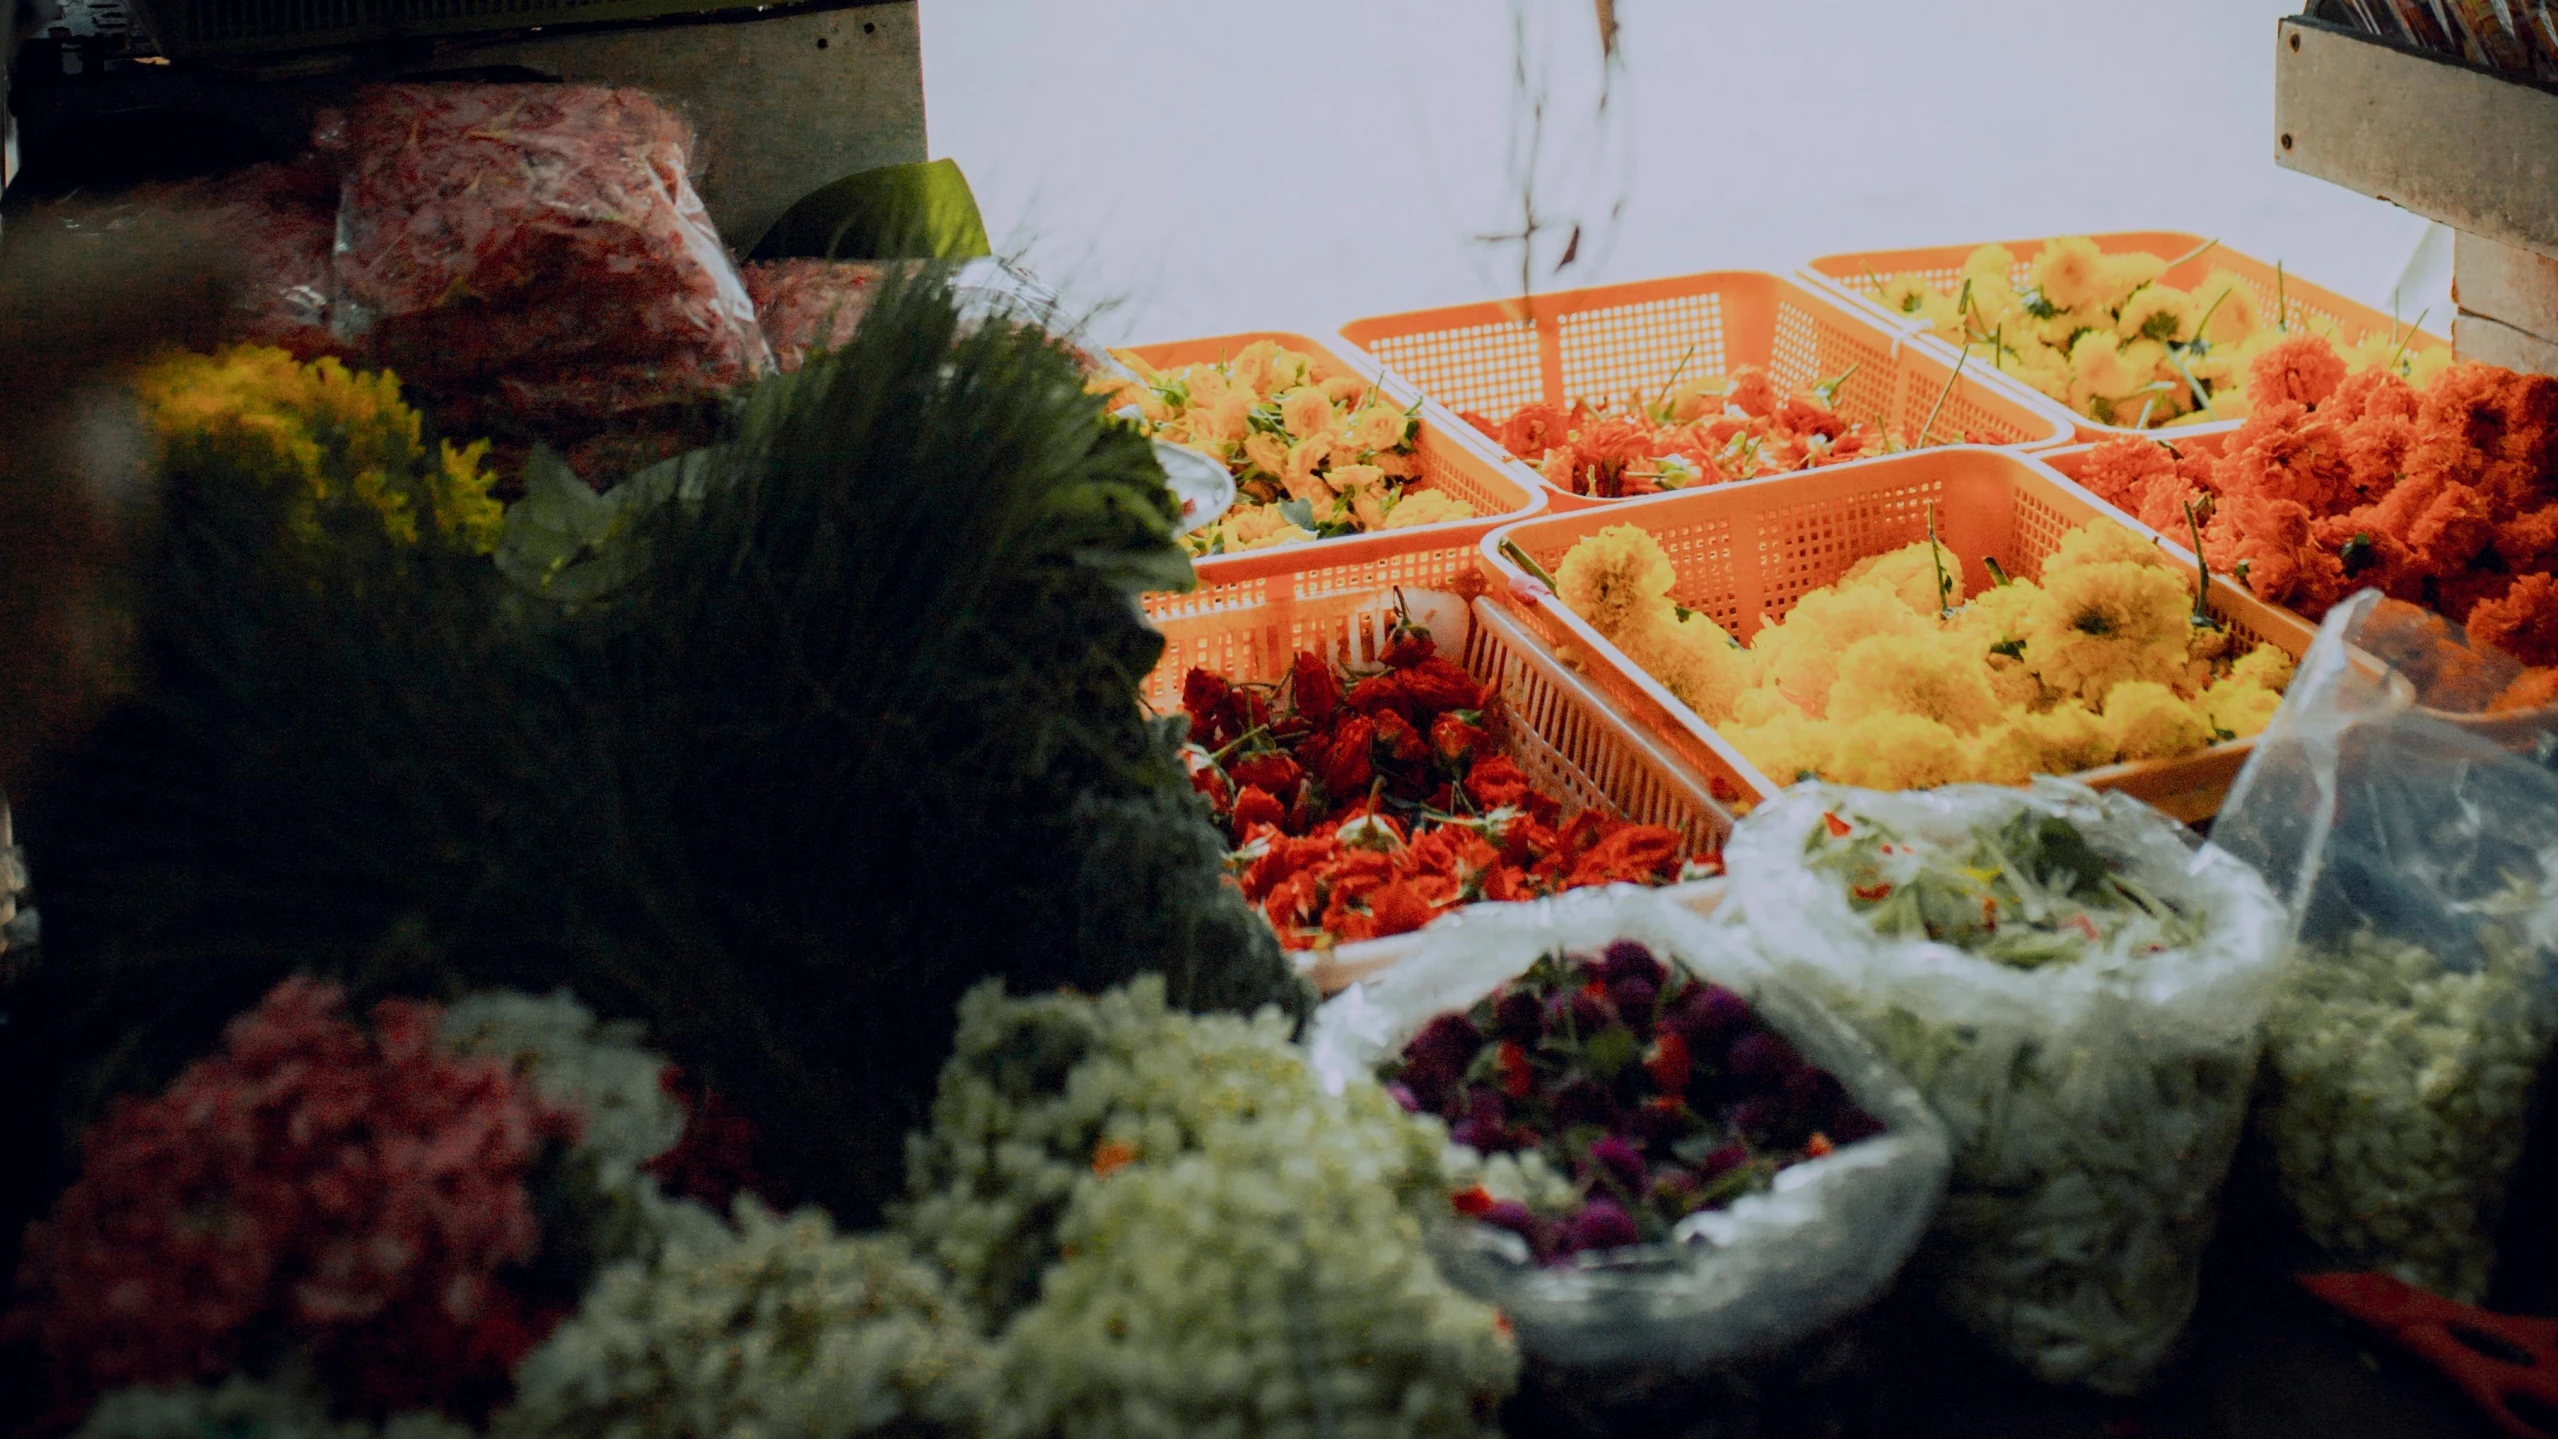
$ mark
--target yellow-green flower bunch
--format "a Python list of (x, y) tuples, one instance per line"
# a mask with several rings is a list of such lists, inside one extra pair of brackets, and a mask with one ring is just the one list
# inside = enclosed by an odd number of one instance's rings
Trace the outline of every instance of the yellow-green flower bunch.
[[(2044, 244), (2016, 283), (2017, 261), (2005, 246), (1987, 244), (1970, 253), (1951, 289), (1940, 289), (1915, 276), (1868, 277), (1868, 284), (1886, 308), (1923, 318), (1938, 336), (2097, 423), (2142, 428), (2241, 419), (2252, 411), (2245, 385), (2253, 358), (2294, 332), (2281, 295), (2266, 297), (2233, 271), (2217, 267), (2190, 291), (2163, 282), (2171, 262), (2147, 251), (2105, 255), (2090, 238), (2072, 235)], [(2448, 347), (2416, 348), (2413, 326), (2398, 334), (2375, 332), (2354, 345), (2326, 336), (2352, 372), (2384, 367), (2422, 386), (2452, 360)]]
[(2186, 581), (2149, 545), (2121, 526), (2099, 521), (2068, 532), (2035, 579), (2007, 578), (1966, 601), (1959, 562), (1932, 539), (1859, 562), (1837, 584), (1811, 591), (1744, 648), (1708, 616), (1683, 609), (1670, 596), (1676, 573), (1657, 540), (1636, 525), (1613, 526), (1575, 545), (1556, 573), (1561, 600), (1706, 720), (1761, 772), (1782, 785), (1807, 777), (1887, 791), (1969, 781), (2021, 784), (2034, 774), (2069, 774), (2122, 761), (2171, 758), (2260, 732), (2274, 715), (2293, 665), (2270, 645), (2235, 655), (2228, 629), (2198, 611)]
[(502, 507), (490, 493), (493, 479), (482, 467), (488, 445), (425, 444), (420, 414), (403, 402), (395, 374), (351, 371), (333, 357), (302, 364), (280, 349), (241, 345), (213, 355), (174, 354), (146, 368), (134, 384), (167, 466), (173, 473), (243, 475), (264, 488), (279, 506), (288, 531), (304, 544), (321, 544), (332, 529), (359, 515), (398, 543), (414, 545), (429, 537), (473, 554), (493, 551), (502, 529)]
[(1139, 377), (1102, 377), (1091, 383), (1125, 414), (1132, 411), (1153, 438), (1205, 451), (1226, 464), (1237, 480), (1237, 501), (1226, 517), (1186, 537), (1195, 556), (1235, 553), (1344, 535), (1472, 518), (1470, 503), (1419, 484), (1421, 465), (1414, 451), (1417, 409), (1397, 405), (1357, 375), (1325, 374), (1312, 357), (1263, 339), (1245, 347), (1230, 360), (1157, 370), (1131, 355), (1120, 356)]

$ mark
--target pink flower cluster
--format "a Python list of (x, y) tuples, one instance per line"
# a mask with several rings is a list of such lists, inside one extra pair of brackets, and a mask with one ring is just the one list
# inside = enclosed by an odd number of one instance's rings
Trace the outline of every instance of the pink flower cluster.
[(433, 1406), (470, 1418), (505, 1396), (512, 1364), (559, 1320), (509, 1288), (509, 1272), (533, 1259), (542, 1241), (526, 1179), (549, 1145), (575, 1143), (582, 1123), (576, 1112), (549, 1106), (496, 1060), (458, 1057), (436, 1048), (437, 1006), (398, 1000), (376, 1005), (369, 1032), (348, 1018), (337, 987), (294, 978), (228, 1026), (223, 1050), (188, 1067), (163, 1094), (122, 1102), (86, 1136), (83, 1173), (27, 1238), (15, 1326), (39, 1339), (67, 1404), (115, 1386), (208, 1380), (290, 1349), (308, 1354), (343, 1407), (366, 1414)]

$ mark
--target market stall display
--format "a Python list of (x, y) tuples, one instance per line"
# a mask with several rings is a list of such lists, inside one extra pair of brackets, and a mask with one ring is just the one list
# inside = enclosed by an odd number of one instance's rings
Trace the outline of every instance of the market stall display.
[(1532, 489), (1484, 463), (1444, 430), (1449, 421), (1309, 339), (1287, 334), (1251, 334), (1118, 350), (1113, 355), (1130, 373), (1097, 375), (1091, 384), (1118, 409), (1158, 439), (1202, 450), (1225, 463), (1237, 480), (1237, 503), (1222, 521), (1191, 533), (1185, 542), (1212, 582), (1222, 575), (1221, 557), (1371, 535), (1400, 553), (1443, 544), (1458, 546), (1498, 522), (1539, 508)]
[(2376, 370), (2424, 381), (2452, 360), (2449, 344), (2420, 328), (2428, 316), (2391, 317), (2201, 236), (2162, 232), (2119, 232), (1998, 243), (1835, 254), (1813, 260), (1807, 273), (1888, 320), (1911, 328), (1942, 354), (1967, 354), (2069, 412), (2081, 440), (2242, 419), (2262, 397), (2247, 386), (2251, 363), (2263, 349), (2308, 335), (2354, 371)]
[(2244, 1117), (2265, 1015), (2280, 991), (2287, 925), (2281, 905), (2247, 866), (2217, 849), (2192, 850), (2173, 822), (2126, 797), (2042, 779), (2028, 790), (1962, 786), (1906, 796), (1798, 785), (1743, 821), (1727, 847), (1737, 921), (1764, 955), (1835, 1008), (1915, 1083), (1950, 1130), (1955, 1155), (1951, 1194), (1919, 1259), (1945, 1312), (2041, 1378), (2126, 1393), (2140, 1390), (2171, 1355), (2195, 1302), (2200, 1265)]
[[(1824, 447), (1853, 432), (1860, 450), (1966, 442), (2026, 446), (2056, 444), (2069, 437), (2068, 424), (1994, 374), (1902, 345), (1891, 328), (1837, 297), (1782, 277), (1748, 272), (1718, 272), (1356, 320), (1341, 334), (1437, 404), (1506, 426), (1523, 413), (1546, 427), (1584, 406), (1625, 418), (1671, 402), (1681, 386), (1710, 409), (1712, 395), (1740, 386), (1745, 425), (1715, 443), (1713, 472), (1737, 479), (1778, 468), (1777, 454), (1822, 433)], [(1557, 468), (1544, 486), (1559, 509), (1601, 502), (1611, 488), (1625, 493), (1623, 466), (1612, 479), (1578, 461)], [(1720, 450), (1745, 431), (1761, 385), (1768, 387), (1775, 413), (1794, 417), (1781, 436), (1761, 426), (1765, 456), (1726, 467)], [(1524, 469), (1544, 464), (1565, 436), (1529, 433), (1524, 425), (1513, 448)], [(1827, 419), (1784, 408), (1817, 388)]]
[(1652, 499), (1625, 510), (1560, 515), (1511, 526), (1486, 541), (1485, 553), (1531, 601), (1524, 611), (1549, 642), (1571, 650), (1608, 698), (1669, 736), (1682, 758), (1758, 803), (1807, 772), (1889, 788), (2072, 770), (2189, 818), (2210, 814), (2311, 630), (2213, 574), (2207, 587), (2178, 554), (2033, 460), (1987, 449), (1945, 448), (1788, 478)]
[(2461, 678), (2431, 672), (2442, 646), (2398, 604), (2368, 592), (2333, 610), (2303, 666), (2296, 694), (2234, 790), (2217, 838), (2264, 873), (2293, 906), (2302, 973), (2273, 1009), (2261, 1122), (2281, 1192), (2308, 1246), (2323, 1265), (2378, 1269), (2451, 1299), (2479, 1303), (2490, 1291), (2497, 1227), (2523, 1146), (2534, 1083), (2558, 1033), (2558, 906), (2547, 893), (2558, 852), (2558, 786), (2530, 755), (2514, 755), (2433, 705)]
[[(1415, 1102), (1462, 1096), (1468, 1113), (1452, 1133), (1479, 1158), (1438, 1248), (1454, 1283), (1499, 1307), (1516, 1329), (1530, 1383), (1563, 1390), (1587, 1410), (1786, 1350), (1863, 1306), (1889, 1281), (1926, 1225), (1945, 1181), (1945, 1132), (1920, 1098), (1833, 1016), (1757, 964), (1735, 938), (1661, 896), (1617, 889), (1469, 913), (1428, 934), (1413, 954), (1327, 1003), (1308, 1038), (1312, 1065), (1328, 1085), (1363, 1086), (1380, 1067), (1395, 1068)], [(1621, 1202), (1580, 1204), (1581, 1237), (1619, 1243), (1540, 1247), (1519, 1229), (1547, 1235), (1536, 1206), (1575, 1203), (1564, 1191), (1621, 1184), (1643, 1154), (1632, 1138), (1556, 1120), (1559, 1141), (1585, 1152), (1561, 1170), (1516, 1153), (1545, 1086), (1593, 1066), (1612, 1069), (1612, 1079), (1582, 1078), (1556, 1104), (1619, 1107), (1632, 1127), (1737, 1124), (1742, 1132), (1800, 1144), (1772, 1155), (1745, 1137), (1741, 1148), (1783, 1167), (1772, 1184), (1733, 1180), (1721, 1200), (1651, 1230)], [(1535, 1049), (1521, 987), (1561, 982), (1575, 955), (1598, 964), (1608, 977), (1537, 1004)], [(1684, 1052), (1686, 1113), (1624, 1102), (1675, 1077)], [(1806, 1124), (1851, 1122), (1818, 1154)], [(1470, 1048), (1461, 1084), (1447, 1077), (1458, 1048)], [(1484, 1093), (1500, 1094), (1503, 1118), (1493, 1125)], [(1720, 1139), (1700, 1162), (1730, 1158)]]
[(1238, 883), (1291, 949), (1310, 952), (1318, 985), (1337, 988), (1363, 941), (1408, 932), (1472, 903), (1518, 901), (1574, 887), (1623, 882), (1666, 885), (1714, 872), (1713, 854), (1731, 820), (1706, 783), (1624, 723), (1499, 606), (1442, 592), (1402, 589), (1165, 621), (1169, 650), (1147, 686), (1149, 700), (1187, 719), (1192, 777), (1227, 833)]
[(2173, 450), (2130, 438), (2105, 443), (2072, 460), (2071, 471), (2090, 490), (2151, 523), (2190, 504), (2203, 513), (2202, 550), (2215, 569), (2230, 574), (2260, 598), (2317, 620), (2348, 595), (2368, 587), (2432, 609), (2530, 667), (2558, 661), (2558, 380), (2472, 363), (2449, 368), (2421, 387), (2379, 372), (2354, 373), (2297, 338), (2267, 352), (2257, 363), (2271, 403), (2233, 432)]

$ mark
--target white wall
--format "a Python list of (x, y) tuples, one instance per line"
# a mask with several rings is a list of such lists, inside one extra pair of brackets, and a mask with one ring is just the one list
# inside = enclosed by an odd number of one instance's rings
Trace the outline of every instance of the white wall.
[[(1524, 24), (1553, 98), (1539, 191), (1587, 223), (1580, 261), (1541, 288), (1719, 268), (1785, 269), (1827, 251), (2129, 228), (2199, 231), (2385, 309), (2424, 224), (2403, 211), (2276, 168), (2270, 107), (2275, 20), (2298, 0), (1964, 0), (1952, 6), (1889, 0), (1618, 0), (1622, 54), (1606, 123), (1594, 123), (1598, 48), (1588, 0), (922, 0), (931, 151), (961, 162), (998, 240), (1083, 303), (1119, 302), (1095, 329), (1111, 341), (1171, 339), (1266, 327), (1321, 333), (1360, 315), (1516, 293), (1520, 256), (1471, 237), (1519, 230), (1514, 24)], [(2427, 329), (2447, 327), (2443, 297), (2409, 295), (2403, 313), (2435, 305)]]

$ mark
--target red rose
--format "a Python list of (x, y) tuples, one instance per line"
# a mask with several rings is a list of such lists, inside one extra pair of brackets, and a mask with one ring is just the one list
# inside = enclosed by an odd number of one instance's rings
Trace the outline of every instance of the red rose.
[(1289, 793), (1303, 776), (1303, 770), (1297, 761), (1280, 752), (1264, 752), (1236, 760), (1227, 767), (1237, 785), (1262, 789), (1273, 796)]
[(1460, 719), (1452, 713), (1440, 715), (1434, 723), (1430, 735), (1431, 748), (1438, 762), (1452, 771), (1461, 773), (1467, 770), (1488, 739), (1481, 729)]
[(1291, 687), (1297, 713), (1318, 725), (1326, 722), (1341, 704), (1342, 692), (1338, 678), (1328, 663), (1316, 654), (1301, 652), (1294, 657), (1291, 670)]
[(1327, 793), (1338, 800), (1346, 800), (1365, 791), (1373, 778), (1371, 751), (1378, 730), (1375, 722), (1362, 715), (1348, 720), (1340, 726), (1317, 771), (1317, 777)]
[(1235, 803), (1232, 818), (1232, 829), (1238, 840), (1249, 839), (1253, 831), (1260, 826), (1282, 826), (1286, 810), (1270, 792), (1257, 786), (1247, 786)]

